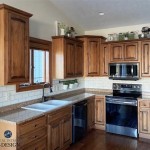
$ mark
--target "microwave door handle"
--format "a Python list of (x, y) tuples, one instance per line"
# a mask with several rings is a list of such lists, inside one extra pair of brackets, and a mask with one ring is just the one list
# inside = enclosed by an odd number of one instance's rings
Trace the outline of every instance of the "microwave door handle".
[(133, 76), (133, 66), (132, 64), (131, 72), (132, 78)]

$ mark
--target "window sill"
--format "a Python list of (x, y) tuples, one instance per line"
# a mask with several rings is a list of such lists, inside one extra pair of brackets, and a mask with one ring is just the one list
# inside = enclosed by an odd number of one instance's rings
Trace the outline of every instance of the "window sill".
[(20, 87), (18, 83), (16, 86), (16, 92), (20, 92), (33, 90), (42, 89), (43, 87), (43, 85), (32, 85), (25, 87)]

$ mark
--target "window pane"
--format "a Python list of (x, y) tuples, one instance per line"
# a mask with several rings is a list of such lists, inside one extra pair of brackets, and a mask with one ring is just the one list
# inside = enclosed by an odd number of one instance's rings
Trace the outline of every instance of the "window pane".
[(45, 73), (44, 75), (45, 67), (45, 58), (44, 60), (45, 56), (45, 52), (41, 50), (34, 50), (34, 59), (33, 57), (34, 61), (34, 83), (37, 83), (44, 82), (45, 76), (44, 77)]
[(46, 82), (49, 82), (49, 53), (50, 52), (46, 51), (46, 67), (45, 65), (46, 69)]

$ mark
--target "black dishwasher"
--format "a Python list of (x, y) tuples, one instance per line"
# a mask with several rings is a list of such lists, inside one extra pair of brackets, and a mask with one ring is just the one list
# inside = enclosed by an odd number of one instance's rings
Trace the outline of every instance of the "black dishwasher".
[(87, 132), (87, 100), (85, 100), (74, 104), (72, 110), (73, 111), (72, 116), (72, 143), (74, 143), (78, 141), (83, 137), (84, 137)]

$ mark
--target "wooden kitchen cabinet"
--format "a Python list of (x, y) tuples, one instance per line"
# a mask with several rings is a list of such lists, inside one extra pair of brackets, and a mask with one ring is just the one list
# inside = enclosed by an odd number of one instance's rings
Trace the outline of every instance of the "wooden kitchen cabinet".
[(82, 76), (83, 76), (83, 72), (84, 68), (83, 69), (84, 63), (84, 58), (83, 53), (84, 55), (83, 50), (83, 43), (81, 42), (76, 42), (75, 58), (75, 76), (79, 77)]
[(76, 47), (75, 42), (69, 39), (65, 40), (65, 49), (66, 53), (65, 51), (66, 55), (65, 53), (66, 57), (65, 55), (66, 61), (66, 65), (65, 63), (66, 70), (65, 75), (66, 73), (66, 77), (73, 77), (75, 72), (75, 54), (76, 48), (75, 50)]
[(95, 126), (97, 129), (101, 129), (105, 130), (105, 97), (103, 96), (96, 96), (95, 101)]
[(141, 46), (142, 47), (141, 50), (141, 76), (144, 77), (150, 77), (150, 41), (142, 41)]
[(69, 111), (68, 115), (67, 115), (63, 118), (62, 125), (62, 148), (66, 148), (71, 144), (72, 140), (72, 129), (71, 131), (72, 127), (72, 117)]
[(1, 71), (0, 78), (0, 85), (15, 84), (13, 83), (22, 82), (28, 82), (29, 80), (29, 19), (32, 15), (28, 13), (18, 9), (16, 9), (7, 5), (1, 3), (0, 8), (0, 20), (1, 18), (0, 25), (0, 33), (1, 31), (0, 38), (0, 50), (1, 48), (0, 55), (0, 73)]
[(101, 42), (105, 40), (105, 38), (101, 36), (83, 35), (85, 36), (78, 36), (76, 37), (84, 42), (84, 76), (100, 76), (100, 48)]
[(127, 61), (138, 61), (139, 59), (139, 49), (138, 45), (139, 47), (138, 42), (128, 42), (124, 44), (124, 60)]
[(69, 106), (55, 111), (49, 114), (48, 115), (48, 150), (65, 149), (69, 147), (69, 146), (72, 142), (72, 111), (71, 106)]
[(139, 52), (140, 43), (138, 42), (133, 41), (131, 42), (124, 42), (110, 43), (110, 48), (111, 58), (111, 62), (121, 62), (128, 61), (126, 62), (131, 61), (140, 61), (140, 50)]
[[(32, 149), (41, 149), (39, 148), (43, 147), (40, 143), (40, 142), (45, 143), (46, 143), (46, 145), (43, 150), (47, 150), (47, 126), (46, 118), (47, 117), (43, 116), (32, 120), (31, 121), (20, 124), (17, 126), (17, 130), (18, 136), (17, 134), (18, 140), (18, 148), (16, 149), (20, 150), (18, 149), (25, 149), (23, 150), (29, 149), (29, 147)], [(33, 145), (32, 146), (32, 147), (29, 146)]]
[(144, 100), (140, 99), (139, 101), (138, 99), (138, 129), (139, 137), (146, 138), (150, 139), (150, 101), (148, 100)]
[(54, 80), (55, 79), (61, 79), (73, 77), (78, 77), (83, 76), (83, 42), (77, 39), (64, 36), (56, 36), (52, 37), (52, 50), (53, 48), (52, 55), (52, 67), (53, 71), (52, 71)]
[(100, 57), (101, 55), (100, 59), (101, 57), (100, 62), (100, 75), (103, 76), (108, 76), (108, 67), (110, 60), (110, 45), (108, 44), (102, 44), (101, 46)]
[(93, 127), (94, 129), (95, 121), (95, 98), (90, 98), (89, 100), (88, 98), (87, 109), (87, 113), (88, 119), (87, 117), (88, 122), (88, 126), (87, 124), (88, 127), (88, 130), (92, 129)]
[[(9, 129), (12, 133), (12, 137), (9, 138), (10, 141), (8, 142), (15, 141), (11, 143), (15, 143), (16, 141), (16, 146), (12, 147), (12, 150), (36, 150), (34, 149), (41, 150), (47, 150), (47, 125), (46, 116), (41, 116), (34, 119), (27, 121), (26, 121), (22, 123), (18, 123), (18, 124), (5, 121), (0, 121), (0, 130), (4, 132), (5, 131)], [(4, 135), (2, 134), (0, 134), (0, 139), (4, 139)]]
[(123, 59), (123, 46), (124, 48), (123, 44), (118, 43), (116, 44), (111, 44), (110, 49), (111, 56), (111, 60), (112, 62), (117, 61), (122, 61)]

